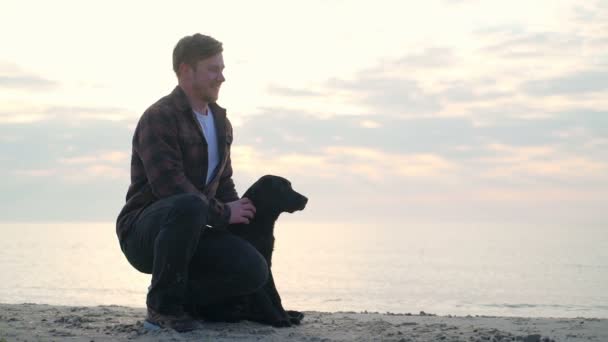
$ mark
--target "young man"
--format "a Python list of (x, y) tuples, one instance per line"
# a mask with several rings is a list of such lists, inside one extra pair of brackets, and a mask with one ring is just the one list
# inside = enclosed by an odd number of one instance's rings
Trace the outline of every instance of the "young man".
[(221, 85), (225, 81), (222, 43), (209, 36), (196, 34), (182, 38), (173, 50), (173, 67), (179, 84), (172, 92), (149, 107), (141, 117), (135, 130), (132, 143), (131, 182), (126, 198), (126, 203), (117, 219), (117, 233), (122, 250), (131, 265), (141, 272), (153, 274), (147, 297), (148, 322), (183, 332), (195, 329), (198, 323), (187, 313), (187, 305), (209, 305), (227, 298), (251, 293), (262, 287), (268, 276), (268, 267), (262, 256), (247, 242), (224, 232), (222, 228), (231, 223), (248, 223), (255, 213), (255, 208), (247, 198), (239, 199), (233, 182), (230, 149), (232, 142), (232, 127), (223, 108), (216, 104)]

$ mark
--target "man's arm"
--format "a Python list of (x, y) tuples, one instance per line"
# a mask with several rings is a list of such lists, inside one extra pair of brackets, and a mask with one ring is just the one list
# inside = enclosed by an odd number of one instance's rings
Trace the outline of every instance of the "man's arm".
[(159, 198), (163, 198), (182, 193), (193, 193), (199, 195), (208, 205), (208, 214), (209, 224), (218, 227), (226, 226), (230, 218), (230, 208), (219, 201), (205, 196), (191, 183), (184, 173), (183, 160), (178, 140), (178, 135), (174, 117), (159, 112), (147, 111), (139, 121), (134, 138), (133, 145), (143, 164), (148, 181), (155, 196)]
[(222, 173), (220, 176), (218, 188), (216, 192), (216, 197), (225, 203), (233, 202), (239, 199), (238, 193), (237, 193), (234, 182), (232, 178), (233, 172), (231, 161), (230, 149), (233, 141), (233, 133), (232, 126), (229, 120), (226, 117), (226, 144), (227, 142), (226, 151), (226, 155), (227, 161)]
[(216, 193), (216, 197), (230, 207), (231, 211), (230, 223), (243, 223), (248, 224), (255, 215), (256, 208), (250, 200), (246, 198), (239, 199), (239, 197), (232, 179), (233, 171), (231, 163), (230, 149), (233, 140), (232, 127), (228, 119), (226, 119), (226, 163), (222, 173), (219, 178), (218, 182), (219, 182)]
[(228, 153), (226, 165), (222, 174), (220, 177), (216, 197), (223, 202), (228, 203), (240, 199), (236, 190), (234, 182), (232, 178), (233, 171), (232, 170), (230, 155)]

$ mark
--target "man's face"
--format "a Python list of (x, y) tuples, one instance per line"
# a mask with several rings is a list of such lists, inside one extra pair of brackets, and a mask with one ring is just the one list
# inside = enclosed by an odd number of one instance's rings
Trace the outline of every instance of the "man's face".
[(208, 103), (215, 102), (217, 101), (221, 84), (225, 81), (223, 73), (224, 67), (223, 55), (220, 53), (211, 57), (201, 60), (197, 62), (196, 68), (191, 69), (192, 83), (192, 88), (197, 97), (201, 100)]

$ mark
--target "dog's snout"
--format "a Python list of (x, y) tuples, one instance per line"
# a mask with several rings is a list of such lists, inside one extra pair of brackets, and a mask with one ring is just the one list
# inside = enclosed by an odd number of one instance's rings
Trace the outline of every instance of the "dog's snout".
[(300, 195), (300, 210), (304, 209), (305, 208), (308, 201), (308, 198), (306, 196)]

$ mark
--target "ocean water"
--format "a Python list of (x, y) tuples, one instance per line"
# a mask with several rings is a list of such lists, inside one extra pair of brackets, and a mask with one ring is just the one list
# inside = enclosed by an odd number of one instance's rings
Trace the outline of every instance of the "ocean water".
[[(327, 311), (372, 311), (402, 313), (423, 311), (436, 314), (556, 317), (593, 317), (608, 318), (608, 227), (589, 227), (492, 224), (405, 224), (400, 226), (304, 223), (281, 217), (275, 233), (277, 240), (273, 263), (273, 273), (285, 307), (289, 309)], [(112, 222), (100, 223), (83, 222), (79, 223), (0, 223), (0, 303), (28, 302), (67, 305), (123, 305), (143, 307), (150, 276), (139, 273), (127, 263), (120, 251)]]

